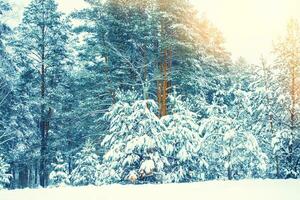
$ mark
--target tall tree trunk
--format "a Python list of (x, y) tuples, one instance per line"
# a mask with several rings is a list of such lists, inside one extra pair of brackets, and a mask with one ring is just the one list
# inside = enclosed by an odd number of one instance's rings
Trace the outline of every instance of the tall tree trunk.
[(13, 171), (12, 176), (13, 174), (12, 188), (14, 189), (19, 188), (19, 165), (17, 163), (13, 163), (12, 166)]
[(159, 115), (161, 118), (162, 114), (161, 108), (162, 106), (162, 100), (161, 102), (162, 97), (161, 90), (162, 92), (161, 86), (162, 88), (162, 82), (160, 76), (159, 79), (157, 81), (157, 100), (159, 108)]
[(34, 186), (37, 187), (39, 186), (40, 175), (40, 171), (39, 160), (36, 160), (35, 163), (35, 175), (34, 182)]
[(158, 89), (157, 87), (158, 93), (157, 91), (158, 99), (158, 103), (160, 110), (160, 117), (166, 116), (168, 113), (168, 108), (167, 110), (168, 102), (169, 89), (171, 86), (170, 75), (170, 71), (172, 63), (172, 51), (170, 50), (165, 49), (163, 53), (163, 61), (161, 65), (160, 70), (161, 76), (160, 74), (160, 79), (158, 82)]
[(41, 110), (40, 127), (41, 141), (41, 147), (40, 152), (41, 156), (40, 163), (40, 184), (42, 187), (46, 187), (45, 182), (47, 171), (46, 167), (47, 163), (46, 155), (47, 147), (46, 121), (45, 116), (45, 108), (46, 106), (44, 102), (45, 96), (45, 70), (44, 63), (42, 64), (41, 83), (41, 95), (42, 99)]
[(163, 75), (162, 92), (161, 112), (161, 116), (166, 116), (167, 114), (167, 107), (168, 89), (168, 50), (165, 49), (164, 51), (163, 66), (163, 72), (162, 70)]
[(35, 168), (34, 183), (34, 187), (38, 187), (39, 183), (38, 184), (39, 180), (39, 163), (37, 159), (35, 162)]
[(168, 77), (171, 77), (167, 80), (168, 82), (168, 91), (172, 86), (172, 74), (173, 76), (172, 71), (172, 65), (173, 55), (173, 51), (171, 50), (169, 50), (168, 57)]
[[(160, 114), (159, 112), (160, 117), (166, 116), (168, 113), (167, 104), (168, 106), (168, 92), (171, 78), (169, 77), (170, 73), (169, 74), (172, 63), (172, 52), (170, 49), (170, 45), (167, 45), (168, 37), (170, 37), (167, 32), (166, 26), (167, 27), (166, 21), (163, 17), (161, 20), (161, 36), (163, 41), (162, 45), (161, 54), (161, 61), (162, 59), (159, 69), (160, 74), (159, 76), (160, 80), (158, 80), (157, 93), (158, 102), (159, 108)], [(170, 2), (165, 0), (161, 0), (159, 3), (160, 8), (160, 11), (165, 12), (167, 11), (170, 5)]]
[(147, 50), (145, 46), (143, 46), (142, 53), (142, 54), (144, 61), (144, 68), (143, 66), (144, 73), (143, 74), (144, 78), (143, 76), (144, 81), (143, 86), (143, 94), (144, 100), (148, 100), (149, 96), (149, 90), (148, 75), (148, 69), (147, 56), (147, 52), (146, 52)]
[(20, 168), (21, 168), (19, 175), (20, 177), (20, 184), (21, 188), (25, 188), (28, 187), (28, 168), (27, 164), (22, 164)]
[(42, 100), (41, 106), (40, 127), (41, 142), (40, 155), (41, 156), (40, 161), (40, 184), (42, 187), (46, 187), (47, 177), (48, 176), (47, 169), (47, 152), (48, 134), (48, 130), (47, 125), (49, 124), (47, 120), (46, 113), (45, 94), (46, 96), (46, 79), (45, 58), (45, 29), (46, 31), (45, 25), (42, 25), (41, 28), (42, 33), (42, 37), (41, 46), (42, 46), (41, 53), (41, 102)]

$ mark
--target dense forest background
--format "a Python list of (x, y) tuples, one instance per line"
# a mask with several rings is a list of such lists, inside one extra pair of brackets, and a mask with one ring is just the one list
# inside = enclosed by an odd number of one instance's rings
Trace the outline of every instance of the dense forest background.
[(0, 187), (12, 188), (43, 187), (68, 184), (77, 185), (121, 183), (153, 183), (188, 182), (219, 179), (272, 178), (299, 178), (300, 174), (300, 26), (296, 20), (289, 20), (286, 34), (274, 44), (272, 60), (261, 59), (261, 65), (251, 65), (241, 58), (234, 62), (224, 47), (224, 40), (220, 31), (205, 18), (199, 16), (196, 9), (186, 0), (86, 0), (90, 7), (72, 13), (69, 17), (58, 11), (55, 0), (32, 0), (24, 12), (22, 22), (14, 29), (5, 24), (5, 15), (11, 11), (11, 6), (4, 0), (0, 1)]

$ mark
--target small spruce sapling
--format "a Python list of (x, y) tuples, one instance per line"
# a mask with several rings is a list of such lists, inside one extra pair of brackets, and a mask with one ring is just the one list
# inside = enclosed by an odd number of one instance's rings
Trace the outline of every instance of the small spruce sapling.
[(69, 177), (68, 173), (67, 172), (66, 164), (63, 159), (61, 152), (58, 152), (56, 156), (56, 162), (54, 163), (52, 163), (53, 169), (49, 176), (50, 182), (51, 185), (54, 186), (58, 187), (68, 185), (70, 184)]
[(95, 185), (97, 181), (98, 177), (98, 173), (99, 165), (98, 155), (95, 153), (96, 151), (91, 141), (89, 139), (85, 144), (83, 148), (77, 155), (77, 159), (75, 163), (76, 167), (75, 168), (72, 172), (71, 174), (71, 178), (72, 184), (76, 186), (85, 185)]

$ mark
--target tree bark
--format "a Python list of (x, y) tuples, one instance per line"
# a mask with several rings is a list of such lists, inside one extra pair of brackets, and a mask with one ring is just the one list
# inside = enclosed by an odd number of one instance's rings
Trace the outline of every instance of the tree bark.
[[(169, 74), (172, 63), (172, 50), (170, 50), (170, 45), (167, 45), (168, 37), (170, 37), (167, 32), (166, 26), (167, 28), (166, 22), (164, 18), (162, 18), (161, 21), (161, 33), (162, 39), (165, 44), (161, 43), (161, 60), (159, 70), (160, 68), (159, 73), (160, 73), (158, 82), (157, 87), (157, 94), (159, 109), (159, 116), (162, 117), (167, 115), (168, 113), (168, 108), (167, 110), (168, 102), (168, 91), (170, 87), (170, 79)], [(165, 0), (159, 2), (160, 9), (162, 12), (166, 12), (170, 3), (171, 2), (169, 2)]]

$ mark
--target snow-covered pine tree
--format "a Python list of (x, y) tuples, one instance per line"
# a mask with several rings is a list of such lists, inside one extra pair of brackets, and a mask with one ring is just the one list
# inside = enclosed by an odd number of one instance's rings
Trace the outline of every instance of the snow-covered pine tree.
[(10, 180), (11, 176), (12, 175), (8, 174), (9, 166), (10, 168), (9, 164), (6, 163), (3, 156), (1, 154), (0, 157), (0, 189), (3, 189), (5, 185), (10, 183)]
[(205, 178), (206, 161), (201, 157), (200, 153), (200, 149), (202, 140), (201, 136), (199, 132), (200, 128), (197, 122), (197, 117), (195, 113), (191, 112), (186, 104), (181, 100), (181, 96), (177, 96), (175, 91), (169, 98), (170, 105), (171, 109), (170, 108), (171, 113), (161, 119), (168, 129), (164, 133), (164, 141), (166, 141), (165, 147), (165, 151), (164, 151), (168, 158), (170, 165), (166, 167), (166, 171), (165, 182), (188, 182), (200, 180)]
[[(154, 41), (158, 40), (154, 33), (155, 29), (158, 25), (154, 23), (155, 19), (150, 15), (151, 11), (150, 1), (146, 0), (141, 1), (127, 0), (125, 6), (123, 1), (117, 0), (110, 0), (106, 1), (88, 0), (90, 7), (73, 13), (73, 17), (84, 21), (83, 25), (76, 28), (77, 31), (82, 34), (84, 39), (80, 51), (80, 56), (81, 62), (84, 66), (85, 77), (90, 79), (86, 85), (90, 93), (83, 95), (87, 96), (86, 101), (81, 105), (90, 105), (89, 109), (93, 111), (94, 106), (100, 111), (90, 117), (99, 119), (107, 108), (116, 102), (116, 93), (118, 89), (127, 90), (133, 86), (144, 95), (144, 99), (148, 99), (151, 81), (153, 81), (153, 66), (156, 61), (154, 53)], [(97, 87), (90, 87), (90, 85), (97, 85)], [(99, 83), (99, 79), (104, 80)], [(93, 101), (93, 97), (98, 99)], [(97, 121), (97, 127), (100, 127)], [(90, 95), (94, 93), (98, 95)], [(103, 127), (104, 130), (108, 127)], [(101, 102), (99, 100), (100, 96)]]
[(104, 23), (106, 18), (105, 8), (102, 1), (94, 0), (90, 0), (86, 2), (90, 5), (86, 8), (72, 13), (72, 17), (77, 20), (81, 20), (80, 25), (74, 28), (75, 33), (81, 38), (76, 47), (78, 58), (78, 70), (74, 76), (74, 84), (77, 89), (74, 95), (78, 97), (78, 109), (75, 110), (77, 116), (82, 116), (77, 124), (77, 135), (94, 135), (95, 132), (102, 134), (108, 127), (106, 123), (102, 120), (105, 112), (107, 111), (108, 107), (112, 105), (114, 100), (114, 90), (118, 87), (115, 87), (116, 82), (110, 77), (112, 76), (111, 69), (105, 61), (108, 56), (105, 47), (107, 28)]
[[(0, 152), (6, 156), (6, 162), (13, 163), (17, 156), (11, 151), (15, 150), (14, 145), (18, 136), (17, 132), (14, 128), (16, 124), (15, 121), (16, 116), (15, 107), (15, 99), (18, 97), (15, 93), (16, 74), (15, 65), (13, 62), (12, 55), (7, 50), (7, 45), (10, 41), (9, 37), (11, 36), (13, 32), (6, 22), (7, 22), (7, 15), (13, 10), (7, 0), (0, 0)], [(0, 179), (0, 187), (3, 186), (3, 182), (8, 182)], [(0, 167), (2, 165), (2, 170), (5, 168), (5, 164), (0, 163)], [(2, 171), (0, 177), (1, 177), (4, 172)], [(3, 161), (2, 157), (1, 160), (2, 163)], [(13, 168), (13, 165), (9, 166)], [(2, 178), (6, 179), (5, 177)]]
[[(137, 100), (134, 102), (128, 103), (121, 100), (112, 106), (106, 116), (110, 123), (110, 127), (109, 132), (103, 140), (101, 144), (106, 150), (103, 159), (103, 165), (109, 166), (104, 174), (109, 174), (114, 175), (109, 181), (113, 179), (117, 182), (131, 182), (132, 177), (136, 177), (134, 182), (141, 183), (154, 183), (161, 182), (164, 174), (163, 170), (164, 166), (168, 164), (167, 158), (163, 156), (164, 144), (163, 137), (163, 133), (166, 129), (156, 114), (158, 108), (156, 104), (153, 100)], [(104, 177), (102, 183), (107, 183)]]
[[(220, 33), (207, 19), (198, 17), (196, 9), (192, 6), (190, 2), (185, 0), (158, 0), (157, 4), (159, 16), (158, 21), (161, 27), (159, 34), (159, 50), (161, 55), (158, 60), (160, 60), (156, 75), (158, 83), (157, 87), (158, 103), (162, 113), (166, 114), (167, 104), (166, 99), (170, 91), (171, 86), (176, 86), (179, 93), (185, 96), (190, 95), (192, 101), (195, 95), (202, 94), (209, 96), (216, 90), (216, 86), (220, 84), (219, 77), (220, 72), (227, 70), (227, 66), (230, 61), (228, 54), (223, 47), (223, 39)], [(192, 105), (196, 106), (195, 101)]]
[(67, 170), (67, 165), (64, 160), (62, 155), (59, 151), (56, 155), (56, 161), (53, 163), (52, 164), (53, 169), (49, 176), (50, 185), (58, 187), (68, 185), (70, 184), (69, 176)]
[(91, 185), (95, 185), (97, 181), (98, 176), (99, 162), (98, 156), (94, 147), (93, 143), (89, 140), (87, 140), (81, 151), (78, 153), (76, 158), (75, 165), (76, 166), (72, 172), (70, 177), (72, 185), (77, 186)]
[(277, 102), (278, 97), (280, 96), (280, 91), (275, 88), (280, 88), (280, 82), (276, 81), (276, 76), (277, 70), (273, 68), (272, 64), (268, 63), (266, 59), (262, 57), (261, 62), (259, 66), (254, 66), (246, 64), (239, 63), (240, 67), (243, 67), (243, 69), (247, 69), (251, 73), (244, 74), (245, 78), (249, 80), (249, 84), (251, 107), (252, 112), (251, 116), (252, 126), (252, 131), (253, 135), (257, 138), (257, 141), (263, 152), (267, 155), (269, 161), (267, 165), (266, 177), (280, 178), (279, 164), (278, 159), (280, 155), (280, 151), (277, 151), (277, 147), (271, 144), (276, 141), (275, 137), (280, 129), (276, 121), (275, 113), (279, 111), (280, 106)]
[[(262, 151), (256, 139), (251, 130), (252, 127), (250, 117), (251, 112), (248, 98), (249, 94), (241, 88), (240, 84), (234, 84), (232, 88), (229, 92), (221, 91), (217, 92), (214, 98), (213, 104), (208, 109), (209, 117), (203, 120), (201, 126), (201, 131), (204, 135), (203, 146), (203, 153), (204, 151), (209, 164), (209, 178), (212, 179), (218, 178), (239, 179), (249, 177), (263, 177), (266, 169), (266, 164), (267, 160), (266, 156)], [(231, 98), (231, 103), (227, 105), (224, 103), (226, 98)]]
[(65, 80), (68, 68), (68, 51), (66, 47), (68, 41), (69, 25), (58, 10), (57, 5), (55, 0), (32, 0), (29, 5), (25, 8), (23, 18), (21, 23), (18, 27), (11, 43), (14, 50), (14, 56), (15, 62), (19, 71), (19, 78), (27, 80), (19, 80), (26, 83), (27, 90), (21, 91), (22, 102), (18, 109), (23, 110), (24, 107), (29, 107), (33, 121), (36, 125), (31, 127), (31, 131), (35, 133), (36, 141), (40, 146), (40, 164), (39, 168), (40, 185), (46, 187), (48, 182), (48, 170), (51, 145), (49, 141), (54, 138), (54, 134), (62, 133), (58, 126), (61, 112), (63, 106), (62, 98), (66, 95), (65, 84)]

